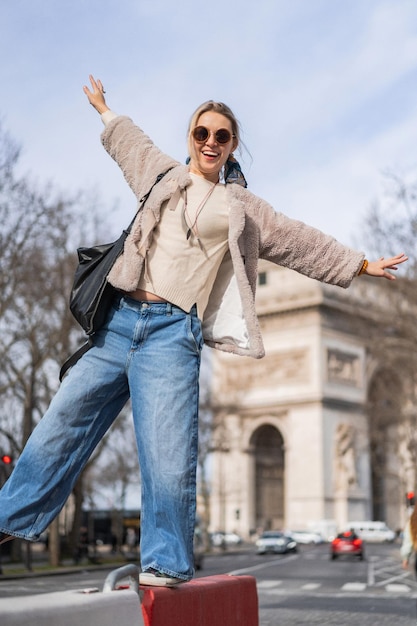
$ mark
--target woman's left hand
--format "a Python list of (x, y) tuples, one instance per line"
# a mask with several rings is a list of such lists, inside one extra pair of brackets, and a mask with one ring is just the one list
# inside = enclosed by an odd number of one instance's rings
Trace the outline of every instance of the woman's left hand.
[(397, 270), (399, 264), (403, 263), (408, 260), (408, 257), (403, 253), (395, 256), (387, 259), (383, 257), (376, 261), (369, 261), (366, 269), (364, 273), (365, 274), (376, 277), (381, 277), (385, 278), (389, 280), (395, 280), (396, 277), (390, 273), (386, 271), (387, 269), (392, 270)]

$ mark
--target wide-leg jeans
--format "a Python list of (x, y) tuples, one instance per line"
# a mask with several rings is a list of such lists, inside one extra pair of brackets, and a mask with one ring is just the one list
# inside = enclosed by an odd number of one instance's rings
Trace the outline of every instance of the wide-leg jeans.
[(189, 314), (171, 304), (141, 302), (119, 295), (116, 299), (103, 329), (95, 336), (94, 345), (67, 374), (45, 414), (31, 435), (8, 481), (0, 492), (0, 531), (30, 540), (36, 540), (61, 510), (86, 462), (127, 401), (130, 395), (142, 478), (141, 523), (141, 565), (143, 570), (154, 568), (172, 576), (187, 580), (193, 576), (193, 538), (195, 519), (199, 378), (202, 339), (201, 324), (194, 307)]

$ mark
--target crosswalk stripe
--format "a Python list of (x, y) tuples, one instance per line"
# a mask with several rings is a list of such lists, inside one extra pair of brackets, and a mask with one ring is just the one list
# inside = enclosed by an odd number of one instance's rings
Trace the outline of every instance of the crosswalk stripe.
[[(321, 583), (308, 583), (296, 585), (288, 585), (288, 581), (273, 579), (266, 579), (257, 582), (257, 588), (260, 593), (265, 592), (266, 594), (283, 593), (294, 593), (298, 589), (304, 591), (316, 591), (320, 589), (322, 593), (326, 590)], [(339, 587), (339, 590), (343, 592), (371, 592), (375, 587), (374, 585), (368, 586), (365, 582), (349, 582), (344, 584)], [(385, 584), (384, 588), (387, 593), (409, 593), (413, 591), (412, 587), (405, 584), (395, 583)]]
[(395, 584), (391, 583), (393, 584), (387, 584), (385, 588), (387, 592), (396, 593), (400, 592), (401, 593), (405, 593), (410, 591), (411, 589), (407, 585), (403, 584)]
[(350, 583), (346, 583), (340, 588), (345, 591), (361, 591), (365, 590), (367, 586), (366, 583), (354, 582)]
[(265, 580), (263, 581), (259, 581), (257, 584), (258, 589), (270, 589), (278, 586), (282, 584), (282, 581), (278, 580)]

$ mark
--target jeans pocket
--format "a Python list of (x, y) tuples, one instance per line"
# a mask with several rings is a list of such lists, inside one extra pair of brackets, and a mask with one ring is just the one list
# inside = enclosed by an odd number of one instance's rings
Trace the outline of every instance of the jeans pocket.
[(203, 339), (202, 330), (202, 325), (200, 319), (195, 315), (187, 314), (186, 319), (187, 329), (187, 333), (189, 337), (192, 341), (195, 347), (196, 353), (200, 354), (204, 343)]

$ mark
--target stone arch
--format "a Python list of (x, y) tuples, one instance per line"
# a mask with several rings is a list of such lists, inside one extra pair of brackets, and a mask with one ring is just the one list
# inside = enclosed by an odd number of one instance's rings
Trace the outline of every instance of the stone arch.
[(250, 445), (254, 461), (254, 508), (256, 528), (261, 529), (281, 528), (284, 526), (285, 514), (284, 506), (285, 500), (284, 486), (285, 482), (285, 459), (284, 440), (280, 430), (271, 424), (262, 424), (254, 431), (250, 439)]

